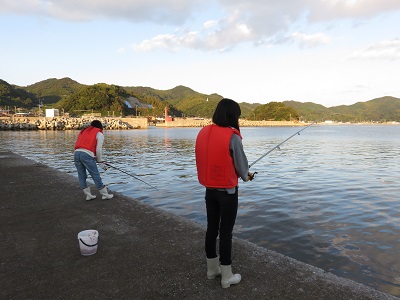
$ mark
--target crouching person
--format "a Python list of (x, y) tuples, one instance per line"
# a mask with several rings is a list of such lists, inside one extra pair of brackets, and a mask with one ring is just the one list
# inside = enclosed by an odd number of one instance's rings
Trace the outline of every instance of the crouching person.
[(88, 127), (80, 131), (75, 144), (74, 159), (75, 165), (78, 172), (78, 176), (80, 188), (81, 188), (86, 196), (87, 201), (93, 200), (97, 197), (91, 193), (90, 189), (87, 185), (87, 171), (91, 176), (95, 185), (102, 196), (102, 199), (107, 200), (113, 198), (113, 194), (108, 193), (107, 187), (103, 183), (96, 162), (102, 162), (102, 148), (104, 140), (103, 129), (102, 123), (98, 120), (94, 120)]

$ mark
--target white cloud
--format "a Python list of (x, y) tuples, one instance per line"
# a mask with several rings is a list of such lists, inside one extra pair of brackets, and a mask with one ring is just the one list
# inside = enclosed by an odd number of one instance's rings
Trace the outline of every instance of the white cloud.
[(182, 33), (178, 32), (173, 35), (167, 34), (159, 35), (148, 40), (146, 40), (134, 46), (134, 50), (149, 51), (157, 49), (167, 49), (171, 46), (170, 50), (174, 51), (180, 48), (189, 48), (207, 50), (220, 50), (245, 41), (250, 41), (254, 39), (254, 35), (251, 28), (248, 27), (245, 23), (238, 21), (236, 17), (239, 14), (235, 14), (226, 19), (217, 22), (213, 21), (205, 22), (204, 27), (212, 30), (198, 31), (183, 31)]
[(0, 0), (0, 13), (6, 13), (25, 14), (41, 16), (70, 21), (82, 21), (99, 19), (113, 19), (128, 20), (134, 22), (140, 22), (147, 21), (171, 24), (178, 24), (182, 22), (191, 15), (197, 5), (203, 1), (197, 0), (150, 0), (116, 0), (112, 1), (108, 0), (60, 0), (56, 1), (46, 0)]
[[(282, 43), (290, 37), (295, 38), (301, 47), (307, 47), (330, 43), (330, 39), (325, 33), (313, 33), (307, 34), (301, 33), (300, 25), (310, 27), (314, 24), (331, 23), (341, 19), (356, 20), (374, 17), (383, 13), (396, 11), (400, 10), (400, 1), (396, 0), (285, 0), (275, 1), (253, 0), (143, 0), (33, 0), (0, 0), (0, 13), (26, 14), (72, 21), (97, 20), (122, 20), (132, 22), (152, 23), (159, 25), (177, 25), (182, 28), (178, 32), (174, 32), (170, 27), (164, 26), (165, 31), (148, 38), (136, 44), (134, 48), (149, 51), (156, 49), (163, 49), (174, 51), (182, 47), (204, 50), (213, 50), (230, 49), (239, 44), (249, 42), (260, 45), (266, 41)], [(213, 18), (202, 13), (208, 13), (211, 6)]]
[(309, 14), (310, 20), (314, 21), (350, 18), (362, 18), (375, 16), (382, 13), (400, 9), (400, 1), (394, 0), (323, 0), (321, 1), (315, 0), (313, 1), (309, 1), (310, 5)]
[[(399, 0), (250, 0), (34, 0), (0, 0), (0, 18), (5, 42), (0, 49), (2, 60), (0, 69), (1, 77), (12, 83), (26, 85), (48, 78), (67, 76), (86, 84), (105, 82), (126, 86), (144, 85), (160, 89), (168, 89), (178, 85), (185, 85), (202, 92), (216, 93), (246, 102), (282, 101), (289, 99), (333, 104), (366, 100), (385, 95), (399, 96), (400, 92), (395, 71), (400, 68)], [(137, 51), (146, 52), (132, 54), (132, 47)], [(17, 59), (20, 63), (17, 69), (14, 63)], [(195, 49), (201, 51), (179, 51)], [(31, 48), (25, 45), (38, 45)]]
[(176, 43), (177, 48), (187, 47), (205, 50), (214, 50), (229, 49), (241, 43), (251, 42), (258, 45), (276, 43), (280, 44), (290, 42), (294, 39), (300, 47), (314, 47), (331, 43), (333, 39), (323, 32), (319, 32), (306, 34), (301, 32), (296, 27), (300, 25), (310, 27), (314, 24), (323, 23), (328, 27), (330, 22), (333, 27), (336, 20), (345, 19), (354, 21), (376, 16), (382, 13), (400, 10), (400, 1), (394, 0), (316, 0), (292, 0), (272, 1), (256, 0), (252, 1), (240, 0), (220, 0), (221, 8), (219, 19), (205, 22), (202, 28), (198, 28), (195, 39), (189, 44)]
[(134, 49), (139, 51), (148, 52), (157, 49), (163, 49), (172, 50), (176, 48), (179, 44), (179, 37), (178, 39), (175, 35), (169, 34), (162, 34), (164, 35), (159, 35), (154, 37), (151, 39), (142, 41), (141, 43), (134, 45), (133, 46)]
[(398, 37), (397, 39), (381, 41), (375, 44), (371, 45), (367, 48), (356, 52), (352, 54), (351, 58), (365, 59), (369, 59), (394, 60), (400, 60), (400, 40)]
[(331, 42), (331, 38), (323, 33), (307, 34), (306, 34), (302, 32), (296, 32), (292, 34), (292, 37), (298, 42), (301, 47), (315, 47), (321, 45), (326, 45), (330, 43)]
[(204, 21), (203, 28), (208, 29), (215, 27), (217, 25), (217, 21), (213, 20), (209, 20), (205, 22)]
[[(287, 0), (275, 1), (255, 0), (251, 1), (245, 0), (137, 0), (56, 0), (0, 0), (0, 13), (14, 13), (46, 15), (50, 17), (71, 20), (86, 19), (90, 20), (98, 18), (128, 19), (134, 22), (141, 21), (166, 22), (174, 24), (192, 18), (194, 13), (198, 12), (199, 8), (204, 10), (214, 3), (218, 4), (222, 12), (226, 14), (225, 18), (239, 13), (239, 20), (263, 32), (271, 33), (296, 20), (306, 12), (311, 20), (330, 20), (334, 18), (347, 18), (370, 17), (384, 12), (388, 12), (400, 9), (400, 1), (396, 0)], [(260, 29), (264, 25), (268, 25), (263, 30)]]

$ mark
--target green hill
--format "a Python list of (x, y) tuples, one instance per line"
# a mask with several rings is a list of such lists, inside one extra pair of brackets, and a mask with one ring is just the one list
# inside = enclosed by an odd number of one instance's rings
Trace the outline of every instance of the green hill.
[(395, 121), (400, 122), (400, 99), (393, 97), (388, 96), (384, 97), (378, 98), (365, 102), (359, 102), (352, 105), (347, 105), (335, 106), (328, 108), (321, 105), (308, 102), (304, 103), (293, 101), (284, 101), (283, 103), (288, 106), (292, 107), (299, 112), (301, 118), (308, 120), (331, 120), (343, 122), (352, 122), (369, 121), (378, 122)]
[(255, 115), (254, 111), (257, 107), (261, 105), (262, 104), (256, 103), (251, 103), (241, 102), (239, 104), (241, 108), (241, 116), (242, 118), (246, 118), (250, 120), (254, 120), (255, 119)]
[(0, 106), (6, 107), (7, 106), (11, 106), (10, 109), (14, 109), (15, 107), (20, 108), (30, 108), (35, 106), (37, 101), (35, 95), (25, 90), (25, 89), (10, 85), (10, 84), (5, 81), (0, 79)]
[[(76, 115), (78, 111), (82, 112), (91, 110), (105, 114), (111, 111), (127, 114), (135, 114), (143, 116), (157, 116), (164, 115), (164, 109), (168, 106), (169, 114), (176, 117), (211, 117), (218, 102), (224, 97), (215, 93), (209, 95), (197, 92), (185, 86), (178, 86), (168, 90), (159, 90), (149, 87), (136, 86), (124, 87), (102, 83), (89, 86), (81, 84), (69, 78), (56, 79), (52, 78), (24, 87), (18, 87), (0, 79), (0, 106), (5, 106), (17, 108), (36, 108), (40, 101), (44, 104), (57, 107)], [(395, 121), (400, 122), (400, 98), (386, 96), (365, 102), (359, 102), (352, 105), (345, 105), (328, 107), (310, 102), (284, 101), (280, 104), (273, 102), (263, 105), (256, 103), (239, 103), (242, 111), (242, 116), (250, 120), (259, 119), (292, 119), (297, 118), (310, 121), (323, 120), (330, 120), (346, 122), (372, 121), (376, 122)]]
[(170, 112), (172, 114), (179, 117), (183, 116), (192, 117), (211, 117), (217, 104), (223, 97), (219, 95), (215, 94), (208, 95), (197, 92), (185, 86), (178, 86), (169, 90), (158, 90), (150, 88), (141, 87), (137, 88), (133, 87), (126, 87), (124, 88), (140, 100), (147, 101), (150, 99), (161, 101), (164, 105), (169, 104)]
[(65, 78), (59, 79), (52, 78), (45, 80), (36, 83), (23, 88), (36, 95), (36, 97), (41, 99), (44, 104), (51, 104), (55, 103), (64, 98), (68, 97), (82, 89), (85, 85), (79, 83), (69, 78)]
[[(197, 92), (185, 86), (178, 86), (169, 90), (158, 90), (147, 87), (125, 87), (126, 90), (139, 99), (156, 106), (159, 100), (161, 101), (165, 107), (165, 103), (170, 104), (169, 108), (171, 113), (176, 116), (197, 117), (202, 117), (211, 118), (214, 111), (218, 103), (224, 96), (214, 93), (209, 95)], [(251, 115), (255, 107), (259, 106), (260, 104), (239, 103), (242, 111), (242, 117), (244, 116)]]
[(175, 116), (182, 116), (182, 112), (177, 109), (171, 104), (165, 100), (165, 96), (163, 93), (164, 91), (154, 89), (149, 87), (144, 87), (141, 86), (137, 87), (124, 87), (125, 91), (137, 99), (142, 103), (150, 105), (153, 108), (149, 110), (146, 108), (138, 107), (139, 113), (140, 111), (142, 115), (163, 116), (165, 107), (168, 107), (169, 114)]
[(310, 120), (317, 120), (322, 118), (326, 118), (328, 116), (332, 114), (329, 109), (322, 105), (313, 103), (311, 102), (305, 102), (305, 103), (293, 101), (283, 101), (282, 103), (296, 110), (299, 114), (301, 119)]
[(342, 105), (342, 106), (331, 107), (330, 111), (336, 115), (331, 118), (335, 120), (352, 121), (356, 122), (359, 121), (379, 121), (377, 122), (395, 121), (400, 122), (400, 99), (394, 97), (386, 96), (384, 97), (378, 98), (365, 102), (359, 102), (349, 106)]
[(55, 104), (55, 108), (62, 109), (66, 112), (68, 112), (73, 115), (80, 115), (86, 112), (100, 112), (104, 115), (112, 114), (116, 116), (126, 115), (132, 113), (125, 101), (128, 96), (127, 92), (121, 87), (114, 85), (110, 85), (102, 83), (84, 87), (70, 96), (63, 99)]
[(270, 103), (256, 107), (254, 111), (254, 120), (269, 120), (278, 121), (293, 120), (298, 120), (300, 116), (298, 112), (292, 107), (288, 106), (283, 103), (279, 102), (270, 102)]

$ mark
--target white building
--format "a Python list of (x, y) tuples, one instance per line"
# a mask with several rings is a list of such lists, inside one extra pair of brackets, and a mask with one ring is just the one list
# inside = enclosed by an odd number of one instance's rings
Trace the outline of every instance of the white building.
[(58, 117), (59, 115), (59, 110), (57, 109), (46, 109), (46, 117)]

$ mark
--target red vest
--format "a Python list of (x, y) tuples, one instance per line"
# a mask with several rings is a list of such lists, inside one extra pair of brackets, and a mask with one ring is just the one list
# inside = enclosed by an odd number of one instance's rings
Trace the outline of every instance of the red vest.
[(238, 186), (238, 176), (235, 171), (234, 162), (230, 152), (230, 141), (233, 134), (237, 134), (241, 138), (240, 132), (236, 128), (218, 126), (213, 124), (202, 128), (197, 136), (195, 149), (198, 178), (199, 182), (206, 187), (213, 188), (232, 188)]
[(98, 132), (102, 132), (102, 130), (98, 128), (91, 126), (90, 126), (85, 129), (81, 131), (80, 132), (77, 139), (75, 146), (75, 149), (79, 148), (83, 148), (88, 150), (94, 153), (95, 157), (96, 155), (96, 149), (97, 141), (96, 136)]

